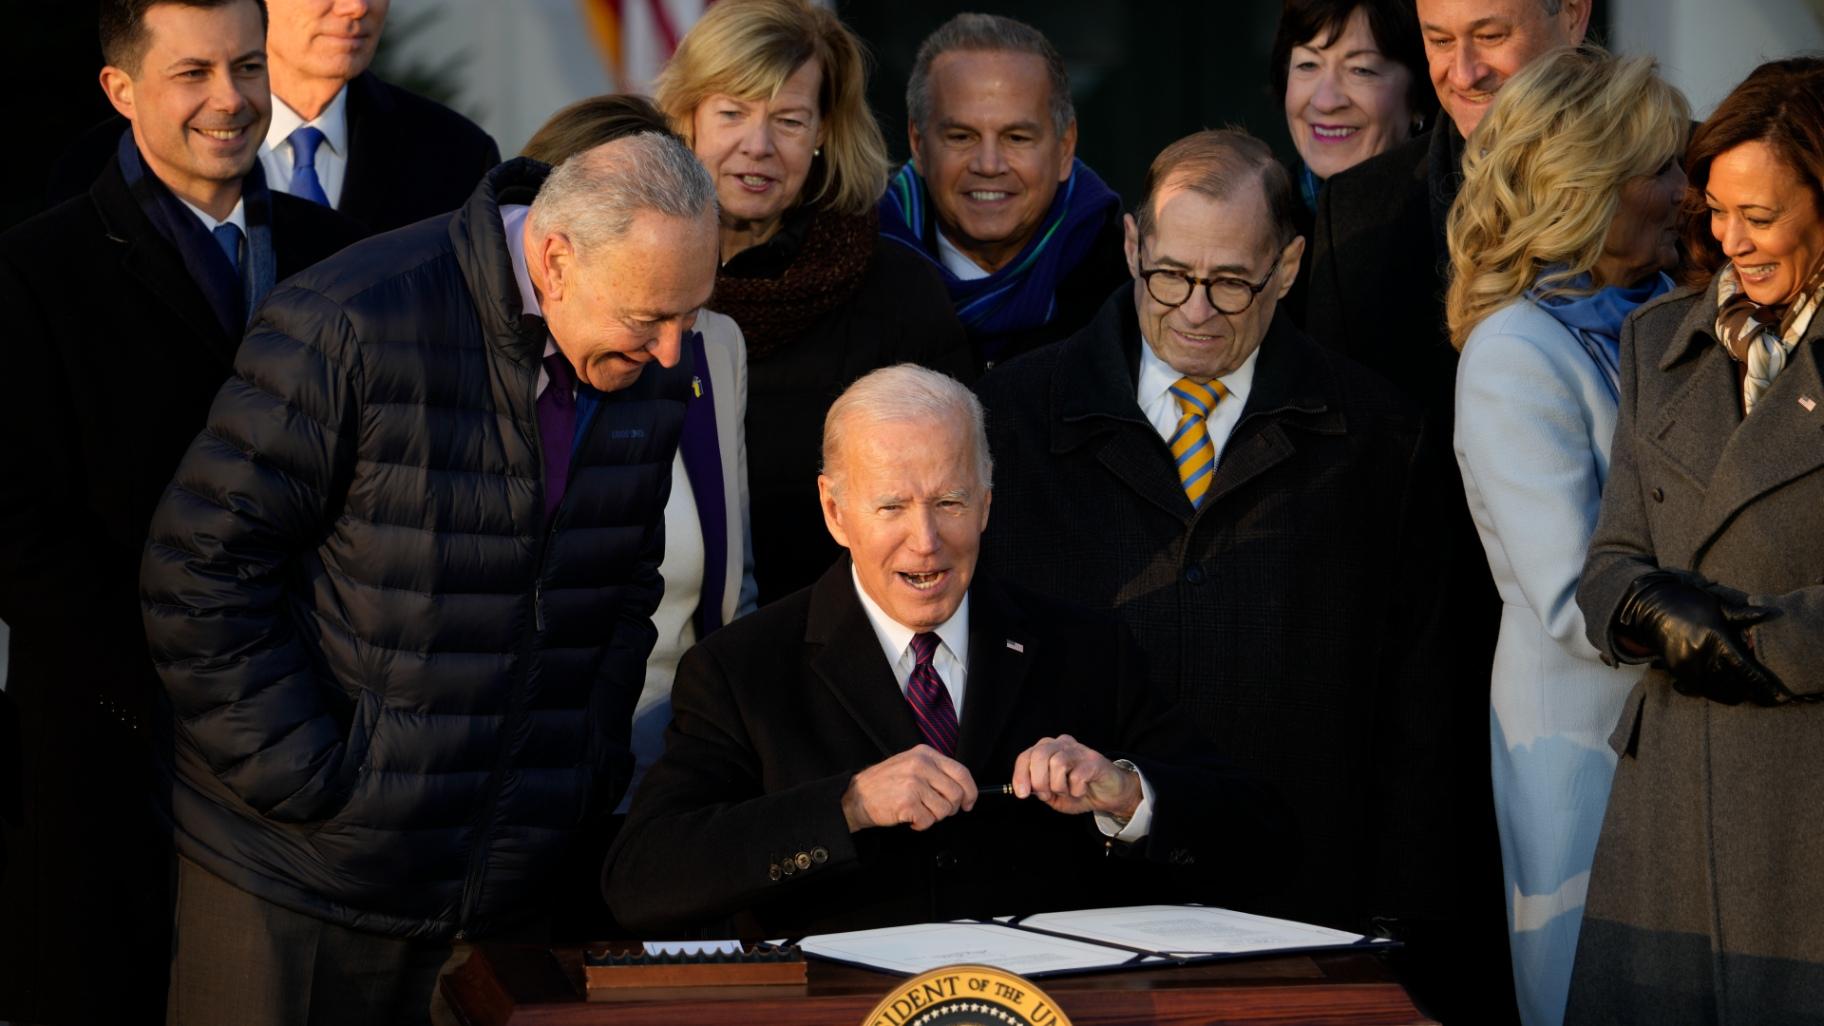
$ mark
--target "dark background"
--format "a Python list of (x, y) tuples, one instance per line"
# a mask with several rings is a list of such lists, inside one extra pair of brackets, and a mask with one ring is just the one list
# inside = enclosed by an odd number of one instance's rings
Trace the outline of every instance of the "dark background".
[[(904, 86), (918, 44), (930, 31), (961, 10), (986, 9), (1025, 20), (1047, 34), (1068, 62), (1079, 121), (1079, 155), (1126, 199), (1134, 198), (1151, 157), (1171, 141), (1199, 128), (1238, 125), (1266, 140), (1289, 161), (1293, 155), (1279, 99), (1269, 96), (1267, 61), (1280, 4), (1274, 0), (994, 0), (972, 3), (955, 0), (838, 0), (838, 12), (871, 47), (876, 59), (869, 95), (896, 161), (906, 158)], [(40, 210), (50, 167), (73, 139), (111, 113), (97, 82), (100, 61), (93, 0), (59, 0), (34, 6), (30, 17), (13, 19), (0, 42), (0, 87), (12, 98), (0, 228)], [(386, 42), (410, 35), (413, 19), (436, 16), (394, 11), (377, 60), (381, 73), (447, 101), (461, 74), (457, 65), (400, 67)], [(1607, 2), (1597, 0), (1592, 19), (1596, 39), (1605, 36)]]

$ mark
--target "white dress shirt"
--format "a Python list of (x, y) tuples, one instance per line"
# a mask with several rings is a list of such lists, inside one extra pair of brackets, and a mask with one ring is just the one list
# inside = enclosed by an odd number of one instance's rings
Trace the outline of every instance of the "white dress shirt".
[(313, 160), (322, 189), (332, 208), (339, 208), (349, 152), (349, 132), (347, 120), (348, 86), (344, 85), (318, 115), (308, 122), (275, 94), (272, 98), (271, 118), (267, 135), (259, 154), (270, 189), (289, 193), (294, 164), (294, 156), (289, 138), (293, 131), (304, 125), (313, 126), (323, 133), (324, 139), (317, 149)]
[[(1183, 412), (1169, 389), (1183, 376), (1154, 354), (1151, 345), (1142, 340), (1136, 399), (1142, 412), (1162, 438), (1170, 442)], [(1229, 395), (1218, 402), (1212, 414), (1206, 418), (1206, 431), (1214, 449), (1215, 462), (1219, 463), (1226, 443), (1238, 423), (1250, 391), (1259, 351), (1258, 347), (1235, 371), (1216, 379), (1227, 388)]]
[[(932, 664), (949, 693), (956, 711), (960, 730), (966, 686), (969, 639), (968, 632), (970, 596), (966, 593), (951, 618), (931, 630), (941, 640), (932, 657)], [(878, 606), (862, 586), (858, 573), (852, 563), (851, 573), (855, 591), (903, 695), (907, 693), (910, 676), (916, 665), (916, 656), (910, 645), (917, 632), (899, 623)], [(1119, 759), (1115, 764), (1140, 776), (1142, 798), (1133, 816), (1124, 824), (1114, 816), (1098, 812), (1095, 816), (1098, 829), (1105, 835), (1128, 843), (1144, 838), (1150, 829), (1153, 794), (1150, 784), (1131, 762)]]
[(241, 231), (243, 240), (246, 238), (246, 220), (243, 200), (238, 200), (227, 217), (219, 221), (181, 197), (177, 197), (201, 222), (205, 230), (211, 233), (222, 224), (233, 224)]
[[(524, 226), (529, 213), (529, 204), (504, 204), (499, 207), (516, 283), (519, 288), (522, 301), (522, 314), (542, 317), (542, 308), (528, 272), (524, 244)], [(549, 375), (541, 362), (538, 372), (535, 396), (541, 396), (549, 382)], [(548, 333), (542, 357), (547, 357), (559, 350)]]
[(969, 281), (988, 277), (992, 273), (984, 269), (952, 243), (941, 231), (936, 231), (940, 261), (945, 268), (959, 280)]

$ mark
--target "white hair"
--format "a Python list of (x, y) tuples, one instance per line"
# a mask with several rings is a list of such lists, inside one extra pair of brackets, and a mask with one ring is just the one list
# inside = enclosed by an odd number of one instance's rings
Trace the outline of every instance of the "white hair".
[(645, 132), (613, 140), (572, 155), (552, 169), (530, 207), (529, 222), (534, 239), (560, 232), (569, 238), (579, 255), (625, 237), (638, 213), (649, 210), (672, 217), (695, 219), (715, 211), (715, 185), (703, 165), (682, 142), (666, 134)]
[(986, 435), (984, 410), (975, 394), (950, 376), (915, 364), (903, 363), (873, 371), (854, 382), (837, 398), (826, 415), (823, 432), (821, 471), (835, 481), (840, 481), (842, 446), (852, 423), (859, 420), (868, 424), (916, 422), (932, 422), (963, 428), (972, 446), (976, 479), (984, 491), (992, 488), (992, 460)]

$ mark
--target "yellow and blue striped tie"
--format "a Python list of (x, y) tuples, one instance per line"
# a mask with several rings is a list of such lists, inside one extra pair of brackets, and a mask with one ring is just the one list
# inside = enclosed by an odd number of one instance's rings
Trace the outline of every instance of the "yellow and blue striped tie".
[(1206, 420), (1218, 402), (1228, 395), (1228, 390), (1220, 381), (1212, 379), (1206, 384), (1187, 377), (1178, 380), (1170, 389), (1181, 411), (1179, 422), (1168, 444), (1176, 464), (1182, 485), (1194, 508), (1199, 507), (1210, 485), (1215, 467), (1215, 450), (1207, 431)]

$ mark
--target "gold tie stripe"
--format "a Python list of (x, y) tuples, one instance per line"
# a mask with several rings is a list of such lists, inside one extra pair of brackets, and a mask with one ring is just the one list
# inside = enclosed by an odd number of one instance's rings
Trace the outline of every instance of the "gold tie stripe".
[(1169, 388), (1182, 412), (1177, 427), (1168, 443), (1177, 467), (1182, 486), (1194, 508), (1199, 507), (1210, 486), (1215, 466), (1215, 451), (1207, 430), (1207, 418), (1218, 402), (1229, 394), (1222, 382), (1212, 379), (1206, 385), (1185, 376)]

